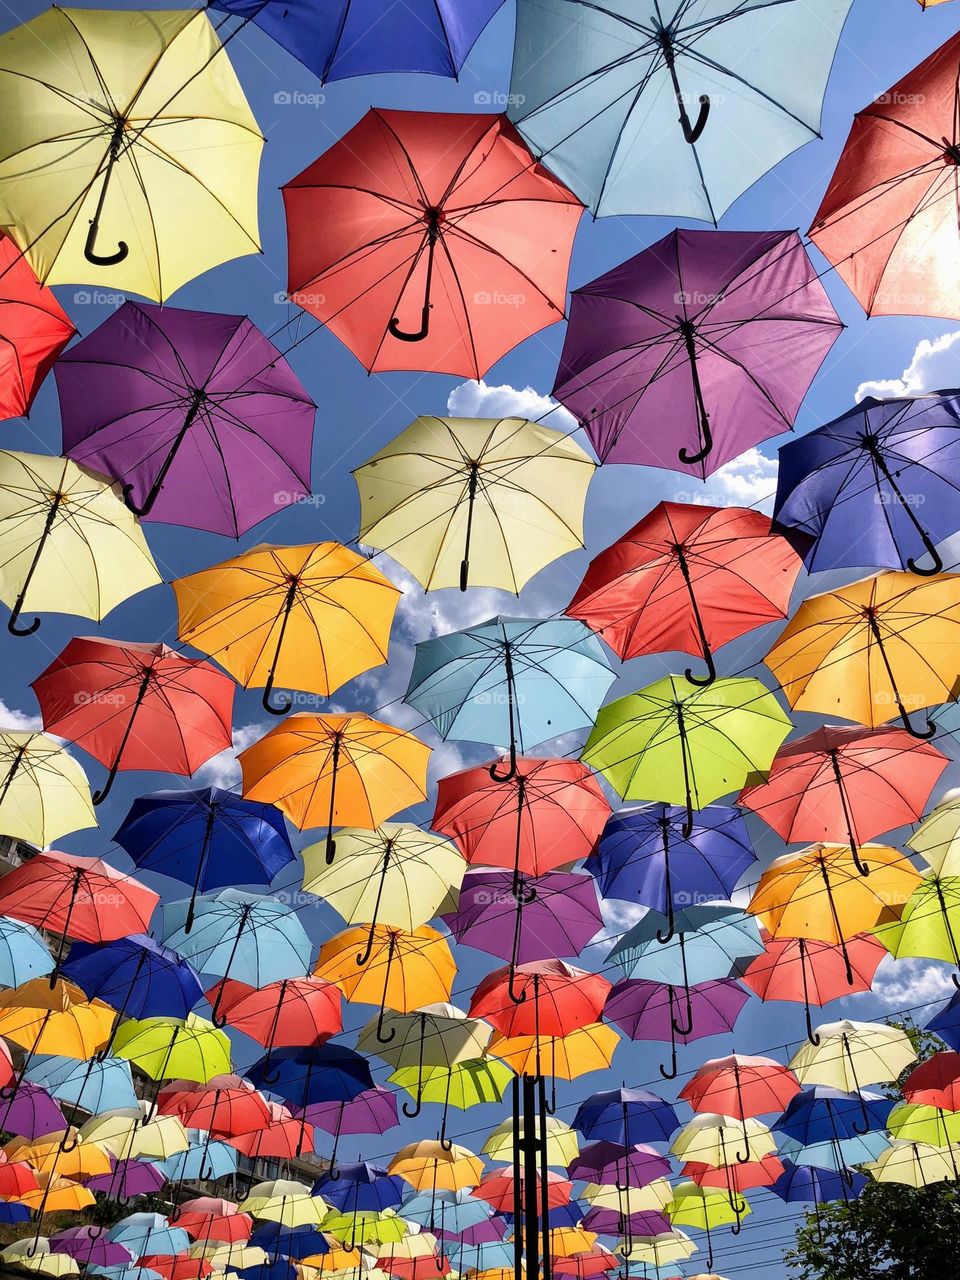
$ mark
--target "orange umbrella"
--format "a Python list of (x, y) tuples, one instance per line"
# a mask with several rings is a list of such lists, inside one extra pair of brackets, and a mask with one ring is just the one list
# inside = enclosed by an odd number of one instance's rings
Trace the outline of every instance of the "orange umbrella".
[(424, 1140), (405, 1145), (396, 1154), (388, 1165), (388, 1172), (400, 1176), (416, 1190), (425, 1189), (455, 1191), (479, 1185), (483, 1174), (483, 1161), (463, 1146), (451, 1144), (449, 1149), (438, 1140)]
[(489, 1054), (504, 1061), (519, 1075), (546, 1075), (571, 1081), (591, 1071), (608, 1069), (620, 1038), (613, 1029), (603, 1023), (591, 1023), (574, 1029), (565, 1036), (525, 1035), (510, 1037), (494, 1034), (488, 1047)]

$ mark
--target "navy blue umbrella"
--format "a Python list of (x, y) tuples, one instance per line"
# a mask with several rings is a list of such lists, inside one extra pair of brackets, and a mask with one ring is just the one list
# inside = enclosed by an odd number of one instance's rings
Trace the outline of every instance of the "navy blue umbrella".
[(894, 1101), (867, 1091), (848, 1093), (823, 1085), (801, 1091), (794, 1096), (784, 1113), (773, 1125), (773, 1129), (805, 1146), (862, 1136), (868, 1132), (885, 1129)]
[(812, 1201), (818, 1239), (822, 1244), (822, 1232), (819, 1213), (819, 1204), (841, 1199), (847, 1202), (859, 1196), (870, 1179), (864, 1174), (845, 1168), (841, 1170), (809, 1165), (798, 1165), (788, 1160), (783, 1160), (783, 1172), (771, 1186), (770, 1190), (786, 1203)]
[(399, 1176), (389, 1174), (385, 1167), (363, 1161), (341, 1164), (338, 1168), (328, 1170), (315, 1182), (311, 1194), (322, 1198), (344, 1213), (379, 1212), (399, 1205), (409, 1190), (409, 1185)]
[(781, 447), (773, 527), (786, 534), (797, 533), (814, 540), (805, 551), (805, 565), (810, 572), (841, 568), (902, 568), (927, 576), (944, 569), (936, 544), (960, 530), (960, 391), (944, 392), (884, 401), (869, 398), (838, 419)]
[(198, 894), (239, 885), (268, 885), (294, 858), (282, 813), (271, 805), (245, 800), (233, 792), (214, 787), (190, 791), (159, 791), (135, 800), (114, 839), (128, 853), (138, 868), (159, 873), (193, 886), (185, 928), (189, 931), (193, 923), (193, 907)]
[(313, 1104), (333, 1102), (348, 1102), (375, 1086), (368, 1062), (364, 1056), (346, 1047), (329, 1043), (318, 1047), (285, 1047), (274, 1049), (271, 1054), (255, 1063), (247, 1073), (248, 1080), (257, 1087), (275, 1094), (291, 1107), (307, 1110)]
[(299, 1259), (328, 1253), (331, 1248), (326, 1236), (315, 1226), (306, 1225), (291, 1227), (278, 1222), (268, 1221), (260, 1224), (249, 1238), (248, 1245), (262, 1249), (275, 1258)]
[(954, 1051), (960, 1052), (960, 992), (957, 992), (951, 999), (934, 1017), (927, 1025), (927, 1030), (934, 1032)]
[(658, 1095), (644, 1088), (624, 1088), (594, 1093), (579, 1105), (572, 1125), (589, 1141), (605, 1141), (627, 1146), (637, 1143), (668, 1141), (680, 1124), (679, 1120), (672, 1105)]

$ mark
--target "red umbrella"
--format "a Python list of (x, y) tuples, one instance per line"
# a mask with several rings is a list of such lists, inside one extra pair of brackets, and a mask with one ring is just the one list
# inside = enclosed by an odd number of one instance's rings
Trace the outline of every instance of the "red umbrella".
[(206, 993), (211, 1004), (216, 1004), (229, 1025), (270, 1049), (277, 1046), (299, 1046), (320, 1045), (342, 1030), (341, 1002), (343, 995), (337, 986), (320, 978), (306, 977), (284, 979), (256, 988), (230, 978), (220, 981)]
[(869, 314), (911, 314), (960, 318), (960, 227), (957, 216), (957, 176), (960, 163), (960, 114), (957, 110), (957, 81), (960, 62), (960, 33), (858, 114), (809, 234), (814, 243), (834, 266)]
[[(746, 1056), (734, 1053), (726, 1057), (709, 1060), (699, 1067), (678, 1095), (696, 1111), (725, 1115), (744, 1121), (749, 1117), (783, 1112), (793, 1097), (801, 1091), (800, 1083), (790, 1069), (770, 1058)], [(748, 1130), (744, 1125), (744, 1151), (737, 1153), (737, 1162), (743, 1164), (750, 1162), (750, 1146)]]
[(118, 770), (140, 769), (190, 775), (209, 759), (232, 744), (231, 720), (235, 683), (206, 661), (181, 657), (165, 645), (76, 637), (31, 685), (39, 701), (45, 730), (78, 744), (109, 769), (106, 785), (92, 797), (97, 805), (107, 797)]
[(250, 1214), (240, 1211), (234, 1202), (216, 1197), (199, 1197), (180, 1204), (170, 1218), (170, 1225), (182, 1228), (195, 1240), (212, 1241), (223, 1243), (233, 1243), (248, 1240), (253, 1228), (253, 1220)]
[(772, 1185), (784, 1172), (784, 1166), (777, 1156), (770, 1154), (757, 1161), (715, 1167), (699, 1162), (686, 1162), (681, 1169), (681, 1177), (690, 1179), (702, 1188), (717, 1188), (738, 1193), (754, 1188)]
[(516, 775), (503, 782), (491, 776), (497, 763), (469, 769), (439, 779), (432, 829), (454, 840), (469, 863), (512, 869), (518, 879), (522, 873), (535, 877), (590, 854), (611, 812), (595, 775), (577, 760), (519, 757)]
[(920, 818), (933, 787), (949, 760), (929, 742), (914, 738), (903, 729), (887, 727), (868, 729), (852, 725), (824, 725), (811, 733), (787, 743), (778, 750), (765, 780), (745, 788), (736, 801), (761, 816), (786, 842), (848, 842), (858, 862), (858, 845)]
[(505, 116), (483, 114), (464, 115), (372, 109), (341, 139), (283, 188), (288, 234), (288, 291), (291, 298), (326, 324), (371, 371), (415, 369), (480, 378), (493, 363), (529, 335), (563, 318), (570, 251), (583, 206), (564, 185), (538, 164)]
[(192, 1258), (186, 1255), (168, 1256), (149, 1256), (139, 1259), (137, 1266), (157, 1273), (165, 1280), (203, 1280), (213, 1272), (213, 1264), (207, 1259)]
[[(483, 1175), (479, 1184), (472, 1190), (471, 1195), (486, 1202), (498, 1213), (514, 1213), (514, 1172), (510, 1169), (499, 1169)], [(551, 1170), (547, 1176), (546, 1194), (548, 1207), (552, 1209), (569, 1203), (573, 1187), (572, 1183)], [(522, 1171), (519, 1178), (520, 1186), (521, 1204), (524, 1196), (524, 1177)], [(541, 1181), (538, 1175), (536, 1180), (538, 1203), (540, 1199)]]
[(488, 974), (475, 989), (470, 1005), (469, 1016), (488, 1020), (504, 1037), (525, 1036), (562, 1037), (572, 1030), (600, 1020), (611, 985), (605, 978), (557, 960), (545, 960), (517, 966), (504, 966)]
[(810, 1005), (822, 1006), (839, 997), (870, 990), (877, 967), (888, 953), (883, 944), (870, 934), (857, 935), (846, 941), (845, 948), (854, 982), (850, 985), (844, 948), (815, 939), (771, 938), (768, 931), (760, 929), (766, 951), (752, 960), (741, 976), (741, 981), (763, 1000), (780, 1000), (804, 1003), (808, 1038), (816, 1044), (810, 1013)]
[(23, 254), (5, 235), (0, 240), (0, 418), (18, 417), (27, 413), (41, 384), (57, 358), (76, 331), (51, 290), (39, 282)]
[(215, 1138), (229, 1139), (254, 1129), (258, 1130), (271, 1123), (271, 1113), (266, 1099), (244, 1078), (233, 1075), (220, 1075), (203, 1085), (183, 1080), (174, 1080), (164, 1085), (157, 1094), (157, 1107), (162, 1114), (176, 1116), (185, 1127), (205, 1131)]
[(451, 1270), (450, 1264), (446, 1256), (439, 1254), (416, 1256), (395, 1255), (389, 1251), (377, 1256), (376, 1267), (403, 1280), (431, 1280), (431, 1278), (448, 1275)]
[(908, 1102), (932, 1107), (947, 1111), (960, 1111), (960, 1053), (941, 1050), (912, 1070), (903, 1083), (902, 1091)]
[(40, 853), (2, 877), (0, 881), (0, 913), (61, 936), (56, 966), (50, 977), (51, 988), (55, 985), (65, 945), (63, 940), (68, 938), (90, 943), (100, 943), (147, 932), (159, 895), (129, 875), (120, 872), (97, 858), (77, 856), (52, 850)]
[(41, 1188), (34, 1169), (29, 1164), (13, 1161), (0, 1163), (0, 1197), (4, 1200), (16, 1200), (30, 1193), (37, 1191)]
[(268, 1116), (265, 1127), (261, 1125), (252, 1127), (248, 1132), (236, 1133), (228, 1139), (230, 1145), (253, 1160), (264, 1159), (280, 1159), (284, 1160), (298, 1158), (304, 1150), (312, 1151), (314, 1143), (314, 1130), (312, 1125), (295, 1117), (283, 1106), (274, 1102), (267, 1102)]
[(590, 1280), (594, 1277), (616, 1270), (620, 1264), (618, 1258), (608, 1249), (597, 1242), (591, 1251), (568, 1255), (552, 1255), (551, 1260), (552, 1271), (558, 1275), (574, 1277), (578, 1280)]
[(640, 655), (673, 651), (702, 654), (709, 668), (706, 679), (686, 673), (696, 684), (709, 684), (716, 676), (712, 650), (762, 624), (787, 617), (790, 597), (802, 560), (783, 537), (771, 533), (770, 519), (758, 511), (661, 502), (633, 528), (593, 560), (566, 613), (587, 623), (625, 660)]

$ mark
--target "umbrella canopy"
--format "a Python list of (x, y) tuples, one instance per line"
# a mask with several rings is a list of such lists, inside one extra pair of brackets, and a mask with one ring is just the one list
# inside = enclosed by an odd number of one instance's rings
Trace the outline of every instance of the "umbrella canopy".
[(834, 1023), (822, 1024), (817, 1028), (817, 1044), (805, 1043), (792, 1057), (789, 1064), (802, 1085), (829, 1085), (849, 1093), (871, 1084), (893, 1081), (916, 1060), (916, 1053), (909, 1038), (901, 1028), (892, 1025), (842, 1020)]
[(420, 1140), (403, 1146), (388, 1164), (388, 1172), (400, 1176), (418, 1192), (430, 1187), (438, 1191), (457, 1191), (467, 1187), (477, 1188), (483, 1176), (483, 1165), (481, 1160), (466, 1148), (458, 1145), (442, 1146), (438, 1141)]
[(785, 618), (801, 560), (785, 539), (772, 535), (768, 518), (759, 512), (735, 507), (722, 508), (664, 502), (593, 560), (565, 613), (589, 623), (623, 660), (645, 654), (677, 650), (702, 654), (715, 677), (712, 649), (767, 622)]
[(689, 1103), (695, 1111), (721, 1113), (741, 1118), (783, 1112), (800, 1091), (800, 1085), (789, 1069), (770, 1058), (746, 1056), (734, 1053), (726, 1057), (707, 1061), (697, 1069), (681, 1090), (679, 1096)]
[(191, 1014), (185, 1019), (161, 1018), (131, 1019), (122, 1025), (114, 1038), (114, 1052), (137, 1066), (155, 1082), (177, 1078), (204, 1083), (219, 1075), (229, 1074), (231, 1067), (230, 1043), (224, 1033), (206, 1020)]
[(0, 240), (0, 357), (0, 417), (11, 418), (27, 415), (40, 386), (76, 330), (51, 290), (40, 284), (29, 264), (11, 240), (4, 236)]
[(237, 537), (266, 516), (309, 493), (310, 455), (315, 406), (283, 356), (246, 317), (183, 310), (128, 301), (57, 363), (55, 373), (61, 407), (64, 453), (123, 485), (124, 501), (139, 516)]
[(478, 1057), (460, 1061), (451, 1066), (407, 1066), (394, 1070), (389, 1077), (390, 1082), (404, 1089), (417, 1101), (440, 1104), (444, 1109), (441, 1121), (441, 1136), (445, 1137), (445, 1124), (447, 1111), (450, 1107), (465, 1110), (485, 1102), (500, 1102), (507, 1087), (514, 1078), (514, 1073), (508, 1066), (494, 1058)]
[[(918, 881), (914, 890), (903, 906), (899, 919), (887, 919), (872, 930), (886, 948), (897, 958), (912, 956), (944, 960), (960, 968), (960, 877), (939, 877), (930, 873)], [(954, 976), (954, 985), (960, 983), (959, 974)]]
[[(31, 1139), (65, 1131), (68, 1127), (64, 1112), (48, 1091), (37, 1083), (25, 1078), (19, 1080), (15, 1089), (8, 1088), (14, 1081), (14, 1074), (8, 1056), (4, 1054), (2, 1066), (5, 1080), (4, 1104), (0, 1119), (4, 1131)], [(70, 1063), (71, 1067), (77, 1068), (80, 1060), (61, 1059)], [(33, 1054), (26, 1070), (33, 1066)], [(0, 1171), (7, 1166), (0, 1161)], [(0, 1194), (11, 1194), (8, 1189)]]
[(583, 547), (583, 506), (595, 464), (572, 437), (522, 418), (440, 418), (423, 416), (354, 472), (361, 501), (360, 541), (388, 553), (429, 590), (458, 585), (500, 587), (517, 593), (536, 572), (563, 554)]
[(27, 1051), (28, 1057), (36, 1053), (56, 1054), (78, 1060), (89, 1061), (93, 1054), (101, 1049), (109, 1037), (115, 1012), (98, 1000), (88, 1001), (81, 990), (71, 983), (58, 979), (52, 987), (47, 978), (41, 977), (27, 982), (20, 987), (0, 992), (0, 1034)]
[(913, 852), (921, 856), (934, 873), (941, 877), (953, 877), (960, 874), (960, 797), (952, 799), (944, 797), (914, 831), (905, 843)]
[(575, 292), (553, 394), (580, 420), (602, 461), (658, 466), (704, 478), (758, 442), (791, 429), (807, 390), (842, 326), (796, 232), (676, 232)]
[[(960, 479), (960, 396), (950, 393), (885, 400), (867, 398), (842, 417), (781, 448), (774, 526), (813, 539), (804, 559), (810, 572), (846, 567), (907, 569), (926, 576), (944, 568), (935, 544), (956, 532), (960, 524), (953, 515)], [(843, 534), (844, 527), (858, 530), (855, 539)]]
[(344, 342), (369, 371), (420, 369), (480, 378), (491, 365), (524, 338), (563, 317), (570, 249), (583, 207), (567, 188), (537, 163), (506, 117), (487, 114), (464, 115), (372, 109), (345, 135), (283, 188), (288, 238), (288, 294)]
[(895, 1141), (875, 1159), (864, 1163), (863, 1167), (875, 1181), (882, 1183), (893, 1183), (919, 1188), (941, 1182), (954, 1183), (958, 1175), (956, 1164), (949, 1154), (936, 1147), (914, 1142)]
[(460, 0), (418, 0), (400, 10), (368, 10), (347, 0), (340, 0), (332, 7), (305, 5), (280, 10), (243, 0), (218, 0), (212, 7), (253, 21), (324, 82), (370, 74), (394, 72), (414, 72), (456, 77), (476, 40), (504, 0), (476, 0), (467, 6)]
[(546, 960), (518, 966), (499, 968), (488, 974), (476, 987), (471, 1000), (470, 1011), (473, 1016), (487, 1019), (502, 1036), (564, 1036), (573, 1028), (599, 1022), (611, 985), (604, 977), (556, 960)]
[(632, 1141), (652, 1142), (667, 1140), (679, 1125), (673, 1106), (656, 1094), (641, 1088), (623, 1088), (598, 1092), (592, 1095), (578, 1106), (573, 1125), (588, 1139), (595, 1141), (603, 1140), (629, 1146)]
[(257, 179), (263, 141), (233, 69), (206, 14), (192, 11), (166, 11), (159, 20), (152, 13), (89, 9), (77, 15), (53, 8), (7, 34), (0, 66), (0, 115), (24, 122), (0, 143), (0, 220), (42, 280), (51, 283), (94, 283), (109, 289), (130, 291), (161, 301), (187, 281), (218, 264), (258, 250)]
[(224, 978), (209, 991), (227, 1024), (270, 1049), (274, 1046), (312, 1044), (321, 1044), (342, 1029), (341, 993), (335, 985), (315, 977), (289, 977), (255, 987), (233, 978)]
[(917, 738), (933, 737), (935, 726), (918, 727), (911, 723), (909, 711), (951, 700), (955, 681), (952, 658), (960, 627), (960, 575), (938, 574), (924, 579), (911, 573), (890, 571), (824, 594), (809, 597), (802, 603), (765, 659), (794, 709), (842, 715), (874, 728), (899, 715), (905, 729)]
[[(579, 1140), (575, 1130), (557, 1117), (546, 1115), (544, 1119), (544, 1125), (548, 1165), (566, 1166), (579, 1154)], [(513, 1130), (512, 1120), (505, 1120), (493, 1130), (480, 1150), (493, 1162), (505, 1162), (512, 1160)], [(404, 1205), (404, 1212), (407, 1216), (408, 1205)]]
[[(12, 608), (7, 629), (14, 635), (32, 634), (40, 625), (38, 618), (25, 626), (17, 626), (22, 610), (69, 612), (99, 621), (122, 601), (162, 581), (135, 518), (126, 510), (114, 485), (68, 459), (6, 450), (0, 452), (0, 598)], [(0, 67), (0, 91), (2, 95), (2, 71)]]
[(766, 770), (792, 725), (774, 697), (755, 677), (718, 679), (705, 688), (672, 674), (602, 708), (584, 749), (583, 760), (598, 770), (625, 800), (659, 800), (686, 806), (686, 817), (680, 833), (688, 839), (693, 831), (694, 811), (731, 792), (752, 776)]
[(293, 706), (290, 696), (274, 707), (269, 698), (275, 683), (328, 696), (353, 676), (385, 662), (391, 626), (400, 590), (363, 556), (334, 541), (288, 547), (263, 544), (225, 562), (173, 582), (179, 610), (179, 638), (216, 658), (245, 688), (262, 687), (264, 709), (282, 715)]
[(166, 1016), (185, 1018), (202, 998), (203, 990), (198, 975), (190, 964), (174, 951), (145, 934), (131, 934), (106, 944), (78, 942), (72, 946), (62, 966), (62, 973), (91, 996), (99, 998), (117, 1009), (118, 1020), (124, 1016), (135, 1017)]
[(681, 0), (646, 0), (631, 6), (605, 0), (587, 13), (573, 0), (520, 0), (509, 112), (534, 151), (601, 216), (640, 213), (693, 217), (715, 222), (733, 201), (782, 158), (819, 134), (822, 99), (850, 0), (816, 0), (803, 4), (788, 1), (776, 15), (755, 4), (691, 9)]
[(214, 755), (230, 747), (234, 683), (202, 660), (182, 658), (165, 645), (78, 637), (71, 640), (57, 658), (32, 682), (47, 730), (78, 744), (110, 769), (106, 783), (93, 797), (95, 805), (107, 798), (118, 770), (143, 769), (189, 775)]
[(55, 963), (38, 930), (31, 925), (6, 916), (0, 916), (0, 987), (16, 987), (33, 978), (51, 973)]
[(535, 1076), (543, 1075), (566, 1080), (573, 1080), (592, 1071), (608, 1069), (620, 1038), (613, 1029), (598, 1021), (577, 1027), (563, 1035), (537, 1035), (521, 1034), (509, 1037), (496, 1033), (490, 1041), (489, 1052), (504, 1061), (519, 1075)]
[[(59, 1055), (41, 1056), (34, 1057), (27, 1069), (27, 1079), (10, 1104), (11, 1110), (15, 1110), (30, 1083), (41, 1087), (55, 1097), (72, 1106), (82, 1105), (94, 1115), (110, 1110), (129, 1108), (137, 1105), (130, 1066), (125, 1060), (108, 1056), (90, 1063), (81, 1063)], [(12, 1122), (5, 1109), (0, 1115), (8, 1128), (12, 1128)], [(49, 1127), (36, 1132), (52, 1132)]]
[(960, 126), (954, 108), (954, 73), (960, 50), (960, 36), (954, 36), (857, 115), (834, 174), (809, 232), (811, 238), (870, 315), (903, 314), (957, 316), (957, 277), (954, 267), (958, 233), (950, 208), (960, 146)]
[(79, 765), (55, 740), (41, 733), (6, 728), (0, 736), (0, 827), (12, 838), (26, 841), (38, 847), (45, 847), (67, 833), (96, 826), (87, 779)]
[(446, 939), (434, 929), (424, 925), (412, 931), (404, 931), (391, 926), (375, 925), (370, 928), (352, 928), (335, 935), (322, 944), (313, 974), (338, 985), (349, 1001), (380, 1005), (381, 1016), (387, 1007), (404, 1013), (420, 1008), (423, 1004), (449, 1000), (456, 965)]

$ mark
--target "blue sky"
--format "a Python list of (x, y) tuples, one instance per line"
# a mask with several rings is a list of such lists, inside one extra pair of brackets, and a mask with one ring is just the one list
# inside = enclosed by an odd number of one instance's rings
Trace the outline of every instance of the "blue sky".
[[(188, 285), (169, 301), (174, 306), (247, 314), (268, 334), (290, 321), (279, 346), (297, 333), (297, 309), (284, 301), (286, 252), (280, 187), (344, 133), (373, 105), (449, 111), (489, 110), (508, 90), (514, 10), (509, 0), (480, 39), (457, 82), (424, 76), (368, 77), (321, 87), (307, 70), (252, 26), (230, 43), (230, 55), (267, 141), (259, 183), (263, 254), (220, 267)], [(289, 359), (319, 406), (314, 451), (314, 502), (281, 508), (242, 543), (354, 539), (359, 518), (352, 470), (421, 413), (543, 413), (565, 329), (560, 323), (521, 344), (491, 370), (480, 388), (450, 377), (424, 374), (369, 375), (333, 336), (323, 331), (298, 346)], [(960, 3), (922, 13), (914, 0), (854, 0), (826, 98), (822, 141), (810, 144), (778, 166), (735, 204), (720, 224), (727, 229), (808, 228), (856, 111), (957, 31)], [(664, 498), (690, 500), (695, 485), (680, 475), (623, 467), (602, 468), (592, 484), (587, 507), (587, 553), (572, 554), (534, 579), (520, 601), (493, 591), (440, 592), (426, 598), (387, 562), (384, 568), (409, 589), (398, 612), (390, 668), (369, 674), (339, 691), (333, 701), (340, 708), (373, 709), (393, 701), (404, 689), (414, 641), (502, 612), (520, 615), (553, 612), (571, 596), (589, 559)], [(842, 284), (829, 274), (824, 281), (847, 328), (836, 343), (801, 411), (797, 430), (807, 430), (849, 408), (860, 384), (879, 382), (908, 390), (960, 384), (948, 337), (960, 324), (929, 319), (881, 318), (868, 321)], [(36, 704), (28, 685), (73, 634), (91, 634), (94, 624), (49, 615), (33, 639), (13, 641), (4, 634), (0, 693), (10, 721), (36, 716)], [(572, 259), (570, 286), (575, 288), (661, 238), (675, 223), (648, 217), (591, 219), (581, 222)], [(739, 1241), (720, 1235), (715, 1269), (729, 1276), (780, 1276), (778, 1253), (791, 1234), (791, 1220), (767, 1194), (754, 1197), (756, 1212)], [(145, 529), (162, 576), (168, 581), (232, 555), (236, 544), (217, 537), (149, 523)], [(161, 585), (125, 603), (104, 622), (103, 636), (172, 641), (177, 618), (171, 589)], [(752, 1000), (738, 1026), (734, 1047), (743, 1052), (770, 1052), (803, 1036), (799, 1006), (764, 1006)], [(125, 860), (109, 841), (134, 795), (177, 783), (162, 775), (122, 774), (100, 816), (102, 831), (65, 839), (63, 848)], [(937, 966), (913, 964), (883, 981), (883, 1000), (870, 995), (848, 1004), (862, 1018), (946, 994)], [(714, 481), (709, 491), (721, 500), (760, 504), (775, 488), (774, 441)], [(59, 452), (58, 408), (51, 378), (37, 399), (30, 420), (4, 424), (7, 447), (49, 453)], [(82, 335), (104, 322), (122, 299), (80, 286), (58, 288), (57, 293)], [(613, 1080), (636, 1084), (656, 1081), (659, 1049), (625, 1042), (615, 1060)], [(241, 747), (269, 727), (259, 706), (260, 693), (237, 693), (235, 724)], [(629, 663), (612, 695), (637, 687), (676, 667), (678, 658), (665, 655)], [(477, 1148), (503, 1112), (489, 1107), (455, 1118), (450, 1130)], [(763, 654), (776, 629), (767, 628), (724, 651), (721, 669), (740, 669)], [(427, 1113), (419, 1123), (359, 1147), (365, 1157), (387, 1155), (412, 1136), (428, 1133), (433, 1122)], [(433, 776), (481, 759), (489, 752), (466, 744), (436, 751)], [(465, 992), (491, 964), (491, 959), (460, 948), (461, 974), (455, 989)], [(681, 1070), (733, 1049), (734, 1042), (718, 1039), (696, 1044), (682, 1055)], [(300, 915), (317, 940), (336, 926), (332, 912), (309, 906)], [(227, 755), (201, 770), (200, 781), (235, 782), (234, 762)], [(30, 19), (46, 7), (34, 4), (3, 4), (5, 27)], [(612, 1080), (589, 1076), (560, 1094), (567, 1105)], [(781, 850), (755, 825), (760, 853), (768, 858)], [(351, 1028), (365, 1022), (368, 1011), (347, 1009)], [(97, 783), (101, 769), (78, 753)], [(170, 898), (180, 894), (170, 881), (159, 885)], [(237, 1045), (243, 1061), (251, 1046)]]

